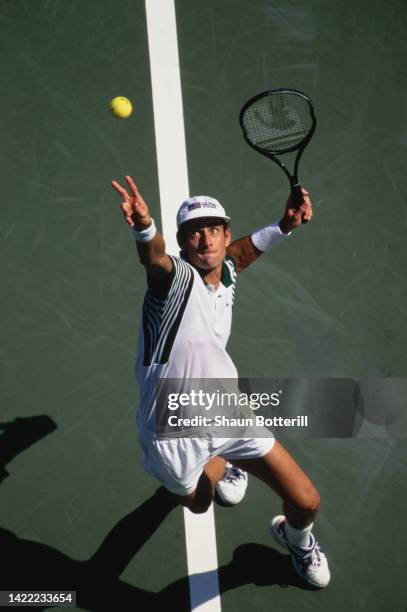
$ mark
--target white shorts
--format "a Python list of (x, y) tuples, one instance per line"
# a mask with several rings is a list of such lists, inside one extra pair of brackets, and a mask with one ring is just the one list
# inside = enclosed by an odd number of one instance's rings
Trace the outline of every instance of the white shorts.
[(211, 458), (218, 455), (227, 460), (255, 458), (262, 457), (273, 448), (275, 439), (270, 437), (260, 438), (214, 438), (210, 439), (190, 438), (156, 439), (150, 432), (139, 427), (139, 439), (142, 450), (142, 463), (145, 471), (160, 481), (163, 486), (174, 494), (184, 496), (189, 494), (195, 490), (204, 467)]

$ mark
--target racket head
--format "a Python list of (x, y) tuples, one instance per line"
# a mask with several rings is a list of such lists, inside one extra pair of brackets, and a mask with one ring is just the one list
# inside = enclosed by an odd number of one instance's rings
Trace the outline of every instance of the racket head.
[(316, 127), (316, 119), (313, 106), (309, 97), (304, 93), (294, 89), (273, 89), (258, 94), (246, 102), (240, 111), (239, 120), (246, 142), (253, 148), (267, 156), (279, 155), (303, 149), (312, 137)]

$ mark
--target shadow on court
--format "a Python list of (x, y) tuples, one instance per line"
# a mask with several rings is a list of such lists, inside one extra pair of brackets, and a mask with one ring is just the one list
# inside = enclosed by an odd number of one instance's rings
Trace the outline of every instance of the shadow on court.
[[(91, 611), (120, 610), (160, 610), (170, 607), (182, 612), (190, 609), (188, 576), (179, 579), (158, 592), (151, 592), (126, 583), (119, 578), (129, 563), (178, 503), (178, 500), (161, 486), (152, 496), (118, 522), (107, 535), (98, 550), (87, 561), (78, 561), (45, 544), (20, 538), (10, 531), (0, 527), (0, 548), (4, 562), (0, 578), (0, 590), (71, 590), (77, 593), (77, 607)], [(236, 548), (231, 562), (219, 568), (220, 593), (234, 589), (245, 584), (291, 586), (303, 589), (308, 589), (295, 574), (288, 555), (284, 555), (269, 547), (256, 544), (245, 544)], [(0, 472), (6, 475), (5, 466), (18, 454), (56, 429), (56, 424), (47, 416), (19, 418), (9, 423), (1, 424), (0, 449)], [(35, 608), (46, 610), (47, 606)]]
[(0, 484), (9, 474), (6, 469), (6, 465), (18, 454), (57, 429), (55, 422), (48, 415), (40, 415), (29, 417), (20, 417), (10, 422), (0, 423), (0, 463)]

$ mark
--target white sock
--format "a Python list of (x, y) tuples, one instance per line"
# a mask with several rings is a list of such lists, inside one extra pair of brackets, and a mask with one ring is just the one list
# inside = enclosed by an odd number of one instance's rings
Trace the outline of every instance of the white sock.
[(313, 527), (313, 523), (302, 529), (298, 529), (294, 528), (286, 521), (284, 527), (286, 535), (290, 543), (297, 547), (306, 548), (310, 547), (310, 535)]

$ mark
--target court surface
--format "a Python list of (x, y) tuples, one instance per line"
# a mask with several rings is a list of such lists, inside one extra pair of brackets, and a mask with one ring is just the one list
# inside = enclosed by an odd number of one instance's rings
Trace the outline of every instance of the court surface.
[[(138, 393), (132, 371), (145, 279), (109, 181), (133, 175), (159, 226), (161, 217), (145, 5), (141, 0), (0, 0), (2, 206), (1, 211), (1, 356), (0, 511), (1, 589), (78, 590), (77, 610), (190, 609), (183, 515), (142, 471), (134, 421)], [(406, 377), (406, 205), (405, 201), (407, 6), (402, 0), (384, 2), (316, 0), (175, 0), (190, 193), (216, 196), (230, 213), (235, 238), (279, 219), (287, 194), (287, 180), (274, 164), (249, 149), (242, 139), (237, 119), (241, 105), (253, 94), (272, 87), (292, 87), (306, 92), (316, 104), (318, 130), (303, 159), (300, 176), (313, 197), (315, 220), (240, 276), (229, 350), (242, 377)], [(214, 506), (221, 603), (223, 611), (405, 612), (407, 608), (406, 564), (407, 440), (377, 436), (372, 439), (320, 439), (287, 442), (286, 446), (311, 476), (322, 496), (322, 508), (315, 531), (329, 556), (333, 582), (323, 591), (310, 591), (295, 577), (286, 554), (273, 544), (267, 533), (268, 520), (281, 511), (278, 498), (262, 484), (251, 479), (245, 500), (236, 508)], [(109, 100), (118, 94), (130, 97), (136, 110), (128, 121), (115, 120), (108, 111)]]

